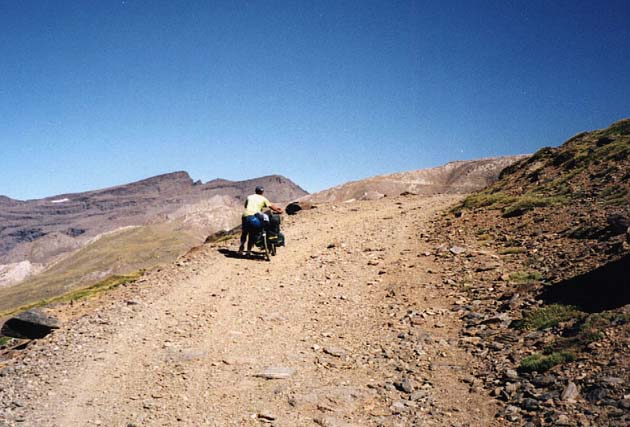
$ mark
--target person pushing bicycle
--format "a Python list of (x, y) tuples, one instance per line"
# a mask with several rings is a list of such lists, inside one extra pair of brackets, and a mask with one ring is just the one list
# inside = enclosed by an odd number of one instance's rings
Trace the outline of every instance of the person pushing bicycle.
[(247, 255), (248, 257), (255, 242), (257, 232), (261, 230), (263, 226), (263, 219), (262, 215), (263, 209), (268, 208), (277, 213), (282, 213), (283, 209), (272, 203), (263, 195), (265, 189), (261, 186), (255, 187), (255, 194), (249, 195), (246, 200), (244, 206), (245, 208), (242, 217), (242, 231), (240, 241), (239, 254), (243, 254), (245, 247), (245, 242), (247, 239)]

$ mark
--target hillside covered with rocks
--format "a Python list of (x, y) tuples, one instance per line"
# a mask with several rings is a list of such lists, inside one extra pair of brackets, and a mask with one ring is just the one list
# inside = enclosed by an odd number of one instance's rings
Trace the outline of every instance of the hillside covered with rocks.
[[(478, 361), (477, 371), (478, 385), (506, 404), (503, 417), (520, 425), (628, 426), (630, 418), (630, 246), (630, 120), (622, 120), (605, 129), (578, 134), (557, 148), (543, 148), (529, 158), (519, 161), (502, 172), (500, 180), (488, 188), (465, 199), (435, 224), (427, 239), (437, 244), (436, 254), (447, 265), (451, 276), (448, 280), (460, 295), (459, 309), (466, 324), (462, 334), (465, 345)], [(456, 256), (447, 249), (454, 246), (462, 248)]]

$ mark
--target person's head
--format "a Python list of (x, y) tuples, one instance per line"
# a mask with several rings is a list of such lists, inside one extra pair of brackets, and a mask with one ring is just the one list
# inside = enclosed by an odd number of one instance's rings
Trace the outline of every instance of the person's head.
[(261, 186), (257, 186), (255, 189), (255, 193), (261, 195), (264, 193), (264, 188)]

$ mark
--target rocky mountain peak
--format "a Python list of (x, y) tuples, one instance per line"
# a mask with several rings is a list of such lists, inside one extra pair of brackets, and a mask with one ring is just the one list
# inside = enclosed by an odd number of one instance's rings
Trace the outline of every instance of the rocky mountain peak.
[(10, 198), (6, 196), (0, 195), (0, 205), (8, 206), (15, 205), (20, 203), (20, 201), (13, 199)]

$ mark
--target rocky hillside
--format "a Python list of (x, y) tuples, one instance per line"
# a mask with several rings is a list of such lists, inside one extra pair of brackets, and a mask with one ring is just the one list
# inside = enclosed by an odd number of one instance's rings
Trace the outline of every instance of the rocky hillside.
[(372, 200), (387, 196), (395, 196), (406, 192), (421, 195), (444, 194), (465, 194), (482, 189), (496, 181), (500, 172), (515, 162), (528, 156), (508, 156), (494, 158), (465, 161), (455, 161), (439, 167), (372, 177), (362, 180), (351, 182), (304, 197), (301, 201), (318, 203), (327, 202), (339, 202), (355, 200)]
[(605, 129), (578, 134), (557, 148), (544, 148), (529, 158), (519, 161), (501, 173), (500, 180), (485, 190), (467, 198), (434, 226), (424, 238), (436, 245), (436, 253), (447, 265), (453, 277), (448, 281), (460, 296), (459, 310), (465, 322), (464, 343), (470, 353), (481, 358), (477, 373), (482, 386), (506, 405), (502, 416), (519, 425), (591, 425), (626, 426), (630, 421), (630, 359), (627, 355), (630, 338), (630, 229), (630, 120), (622, 120)]

